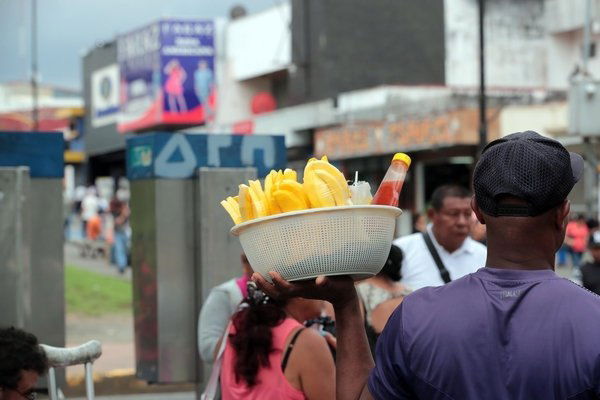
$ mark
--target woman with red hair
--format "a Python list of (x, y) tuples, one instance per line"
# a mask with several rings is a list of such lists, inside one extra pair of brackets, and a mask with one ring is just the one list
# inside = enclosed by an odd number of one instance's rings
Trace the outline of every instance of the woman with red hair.
[(333, 399), (335, 395), (335, 367), (333, 358), (325, 338), (316, 330), (303, 327), (302, 322), (319, 316), (323, 310), (323, 301), (295, 298), (283, 301), (271, 299), (258, 289), (253, 282), (248, 282), (248, 295), (242, 304), (242, 308), (233, 316), (224, 353), (221, 374), (221, 391), (223, 400), (251, 399)]

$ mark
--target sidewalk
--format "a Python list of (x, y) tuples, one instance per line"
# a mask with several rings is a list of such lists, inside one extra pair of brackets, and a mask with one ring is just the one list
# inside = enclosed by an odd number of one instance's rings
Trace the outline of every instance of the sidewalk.
[[(99, 317), (93, 317), (68, 314), (66, 318), (67, 343), (68, 347), (79, 345), (93, 339), (99, 340), (102, 344), (103, 354), (93, 365), (94, 373), (100, 375), (111, 374), (118, 370), (120, 374), (134, 374), (135, 362), (134, 348), (133, 317), (130, 313), (125, 314), (107, 315)], [(67, 369), (68, 378), (82, 377), (84, 372), (82, 367), (72, 367)]]
[(126, 269), (124, 274), (120, 274), (116, 266), (112, 265), (104, 258), (97, 258), (83, 257), (81, 256), (79, 244), (75, 241), (65, 242), (64, 249), (64, 255), (65, 265), (72, 265), (84, 268), (91, 271), (110, 276), (120, 277), (124, 279), (131, 280), (132, 274), (130, 266)]

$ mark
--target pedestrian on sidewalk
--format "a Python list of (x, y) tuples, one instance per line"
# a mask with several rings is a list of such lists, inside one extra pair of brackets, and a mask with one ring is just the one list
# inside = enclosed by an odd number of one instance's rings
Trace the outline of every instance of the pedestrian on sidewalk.
[(479, 221), (487, 226), (488, 251), (486, 267), (444, 286), (418, 290), (406, 297), (390, 319), (379, 339), (376, 354), (378, 364), (373, 364), (364, 330), (357, 296), (350, 277), (319, 277), (314, 281), (288, 282), (272, 271), (273, 285), (256, 272), (253, 277), (268, 295), (280, 298), (295, 296), (324, 299), (334, 303), (337, 332), (337, 399), (546, 399), (591, 399), (600, 397), (600, 298), (554, 272), (555, 252), (563, 243), (570, 207), (567, 196), (582, 175), (584, 164), (581, 156), (567, 151), (559, 142), (529, 131), (510, 135), (492, 142), (485, 147), (473, 175), (474, 196), (472, 206)]
[(119, 189), (112, 198), (109, 205), (113, 220), (113, 248), (114, 260), (120, 273), (123, 274), (128, 264), (128, 241), (129, 241), (127, 232), (130, 210), (125, 198), (123, 191), (123, 189)]
[(85, 195), (82, 200), (81, 205), (81, 212), (82, 226), (83, 238), (87, 238), (87, 231), (88, 233), (87, 225), (89, 220), (95, 217), (97, 217), (100, 209), (99, 199), (97, 195), (96, 188), (93, 186), (86, 188)]
[(589, 230), (586, 221), (585, 215), (581, 214), (578, 214), (567, 224), (565, 240), (568, 254), (571, 256), (575, 277), (578, 277), (581, 260), (586, 249), (589, 238)]

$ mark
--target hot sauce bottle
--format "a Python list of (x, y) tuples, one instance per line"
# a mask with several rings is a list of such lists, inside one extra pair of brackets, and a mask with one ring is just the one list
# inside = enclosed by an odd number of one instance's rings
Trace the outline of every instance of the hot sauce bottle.
[(385, 175), (373, 199), (371, 204), (378, 205), (398, 206), (399, 202), (399, 197), (405, 178), (408, 169), (411, 163), (411, 159), (407, 154), (401, 153), (396, 153), (393, 158), (392, 162)]

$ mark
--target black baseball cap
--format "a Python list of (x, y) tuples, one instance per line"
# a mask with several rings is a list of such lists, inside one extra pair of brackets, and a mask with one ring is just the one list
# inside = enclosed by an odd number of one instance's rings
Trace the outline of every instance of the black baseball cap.
[[(583, 174), (584, 164), (582, 157), (575, 153), (569, 152), (557, 141), (532, 131), (525, 131), (511, 134), (491, 142), (485, 147), (474, 171), (473, 178), (474, 193), (479, 208), (486, 214), (493, 216), (515, 216), (520, 217), (540, 215), (562, 203)], [(513, 196), (526, 201), (528, 205), (522, 204), (502, 204), (501, 200), (504, 195)]]

